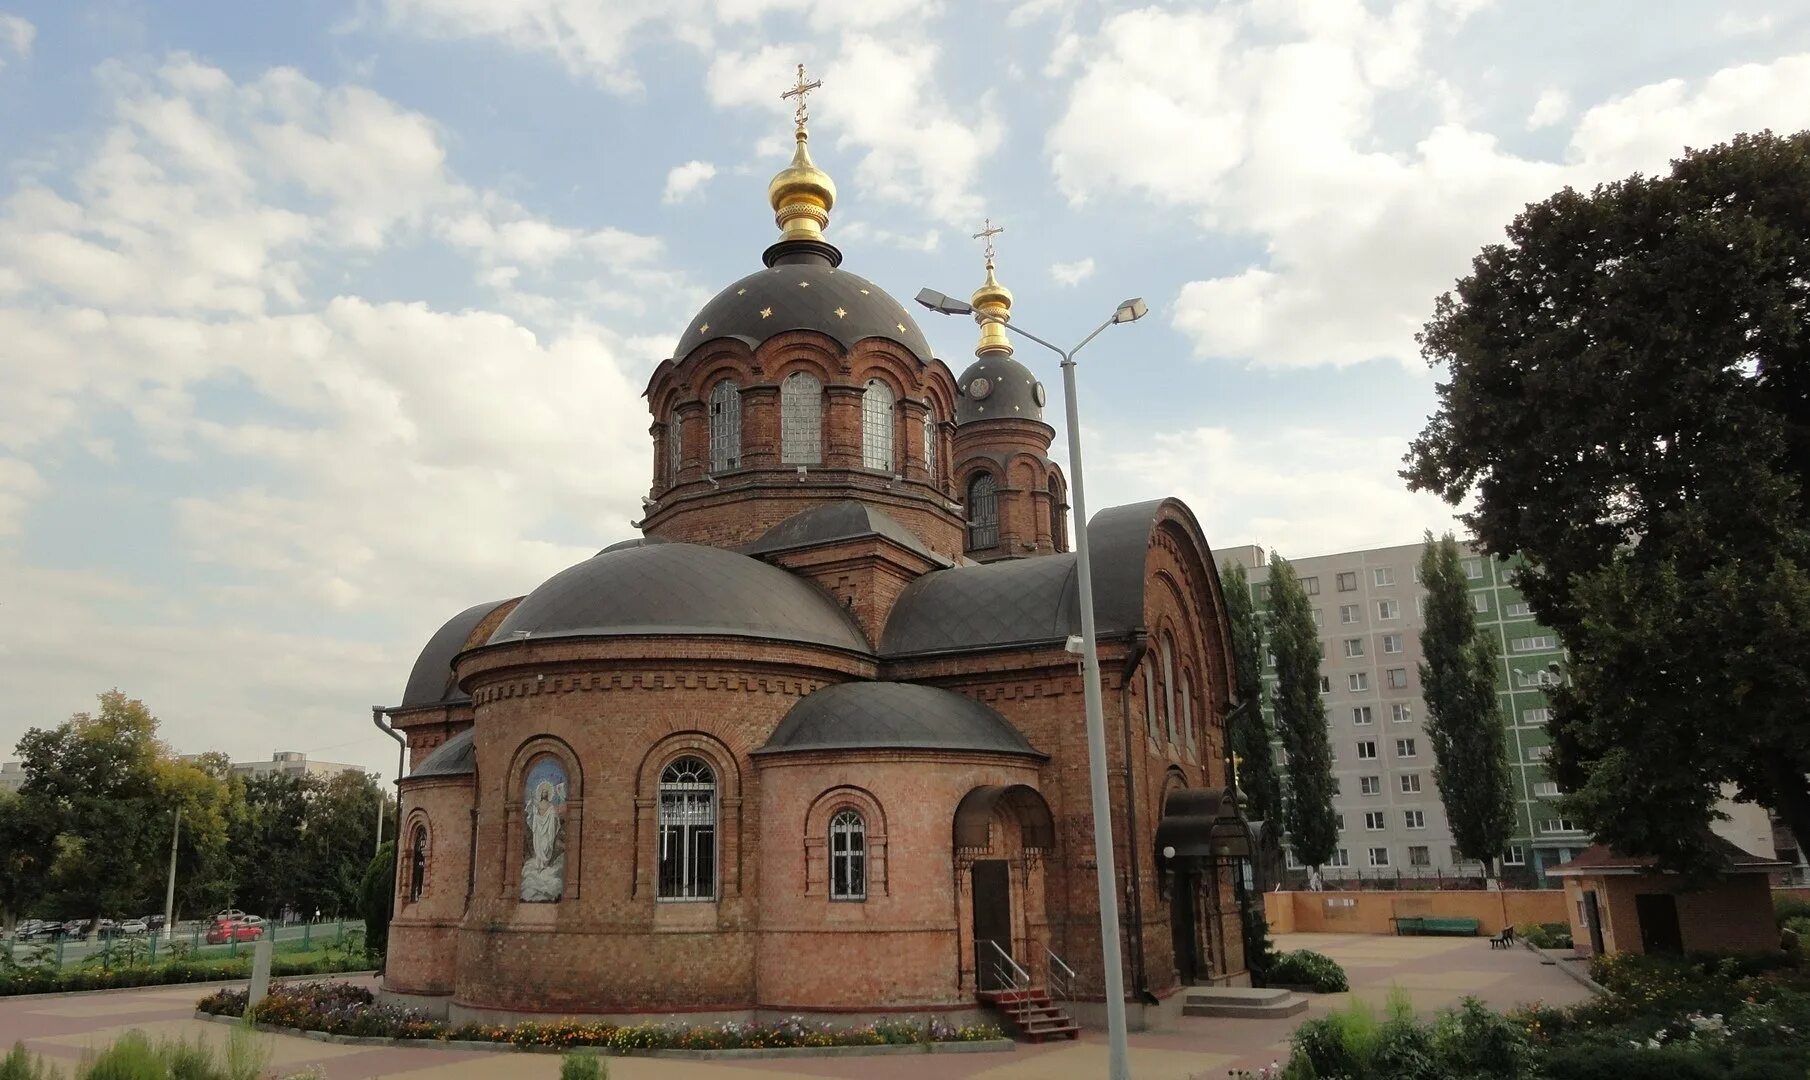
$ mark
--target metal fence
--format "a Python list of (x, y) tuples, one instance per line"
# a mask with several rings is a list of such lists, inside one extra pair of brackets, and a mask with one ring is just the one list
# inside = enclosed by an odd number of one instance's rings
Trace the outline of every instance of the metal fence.
[[(149, 965), (181, 959), (218, 959), (249, 955), (257, 942), (233, 940), (213, 945), (206, 941), (211, 922), (180, 924), (171, 934), (155, 931), (134, 935), (114, 935), (95, 940), (84, 938), (64, 938), (54, 941), (19, 941), (9, 938), (0, 943), (0, 969), (25, 967), (61, 970), (86, 966), (109, 968)], [(335, 920), (287, 925), (263, 923), (264, 933), (272, 940), (277, 954), (348, 948), (348, 941), (361, 946), (363, 938), (362, 920)]]

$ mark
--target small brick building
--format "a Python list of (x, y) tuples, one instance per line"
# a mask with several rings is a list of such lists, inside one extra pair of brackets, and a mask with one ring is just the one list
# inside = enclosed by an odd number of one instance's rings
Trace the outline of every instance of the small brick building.
[[(932, 352), (909, 312), (878, 286), (841, 268), (842, 253), (821, 238), (835, 187), (810, 161), (801, 124), (795, 158), (769, 188), (782, 233), (758, 269), (708, 302), (649, 381), (652, 482), (638, 539), (614, 545), (520, 597), (478, 604), (451, 618), (426, 644), (388, 721), (407, 736), (412, 765), (401, 786), (403, 840), (385, 990), (459, 1016), (966, 1010), (1013, 963), (1039, 983), (1058, 958), (1077, 971), (1075, 998), (1100, 1000), (1102, 980), (1082, 683), (1068, 639), (1080, 630), (1064, 475), (1050, 459), (1045, 390), (995, 325), (985, 325), (976, 358), (959, 379)], [(1224, 789), (1230, 644), (1214, 559), (1193, 513), (1173, 499), (1107, 509), (1090, 522), (1128, 989), (1135, 1002), (1164, 999), (1185, 982), (1238, 981), (1245, 971), (1230, 869), (1207, 858), (1161, 859), (1154, 839), (1177, 792)], [(1012, 302), (989, 263), (975, 307), (1003, 318)]]
[(1659, 871), (1651, 857), (1620, 855), (1604, 844), (1593, 845), (1569, 861), (1547, 872), (1563, 881), (1574, 946), (1580, 954), (1718, 952), (1767, 952), (1779, 950), (1781, 941), (1772, 903), (1770, 876), (1787, 864), (1749, 853), (1717, 835), (1712, 841), (1722, 855), (1721, 877), (1713, 882), (1691, 885), (1675, 874)]

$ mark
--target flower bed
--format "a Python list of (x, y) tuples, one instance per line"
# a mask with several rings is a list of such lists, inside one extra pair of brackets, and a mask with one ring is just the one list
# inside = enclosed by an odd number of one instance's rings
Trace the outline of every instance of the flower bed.
[[(976, 1042), (1004, 1038), (999, 1028), (989, 1025), (955, 1026), (940, 1020), (899, 1019), (849, 1027), (809, 1023), (796, 1017), (776, 1022), (677, 1026), (648, 1023), (628, 1026), (570, 1020), (511, 1024), (453, 1023), (432, 1018), (420, 1010), (378, 1002), (368, 989), (338, 982), (309, 982), (274, 986), (253, 1011), (252, 1019), (260, 1024), (345, 1036), (507, 1044), (523, 1049), (593, 1047), (613, 1053), (655, 1050), (733, 1050)], [(237, 1017), (245, 1012), (247, 991), (224, 989), (204, 997), (196, 1007), (203, 1013)]]

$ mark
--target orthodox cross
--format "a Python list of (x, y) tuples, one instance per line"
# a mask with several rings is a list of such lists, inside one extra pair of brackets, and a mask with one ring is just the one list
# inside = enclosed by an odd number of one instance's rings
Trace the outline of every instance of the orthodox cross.
[(807, 109), (807, 94), (823, 85), (820, 79), (806, 82), (805, 67), (802, 63), (798, 65), (796, 82), (792, 89), (782, 93), (782, 99), (796, 98), (795, 120), (798, 130), (804, 130), (808, 114)]
[(974, 239), (985, 239), (984, 255), (990, 266), (996, 256), (992, 237), (1005, 231), (1003, 226), (992, 226), (989, 218), (984, 218), (983, 223), (983, 230), (971, 235)]

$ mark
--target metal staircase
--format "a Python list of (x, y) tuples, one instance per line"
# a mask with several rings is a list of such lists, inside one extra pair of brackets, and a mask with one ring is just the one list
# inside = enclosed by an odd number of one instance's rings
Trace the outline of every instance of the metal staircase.
[[(1035, 985), (1030, 975), (995, 942), (985, 941), (991, 952), (982, 950), (988, 961), (982, 968), (984, 983), (995, 988), (979, 991), (978, 999), (999, 1011), (1019, 1037), (1035, 1043), (1057, 1038), (1078, 1038), (1079, 1024), (1051, 999), (1049, 989)], [(1072, 992), (1074, 971), (1046, 949), (1050, 962), (1048, 984), (1065, 988), (1057, 991), (1065, 995)]]

